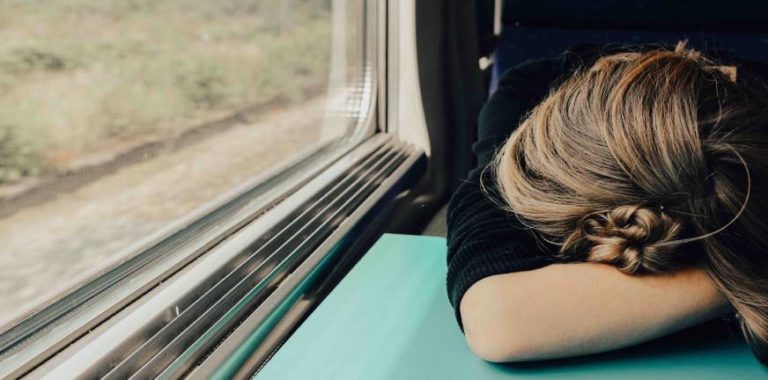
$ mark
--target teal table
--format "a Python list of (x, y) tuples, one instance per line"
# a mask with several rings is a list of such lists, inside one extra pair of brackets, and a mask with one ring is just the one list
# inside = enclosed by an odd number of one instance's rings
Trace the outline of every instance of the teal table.
[(381, 379), (632, 379), (768, 379), (768, 372), (754, 359), (745, 343), (726, 334), (703, 334), (699, 331), (685, 333), (617, 352), (574, 359), (511, 365), (488, 364), (474, 356), (468, 348), (456, 323), (445, 292), (445, 240), (441, 238), (387, 234), (382, 237), (310, 316), (258, 374), (255, 379), (291, 380), (296, 379), (372, 380)]

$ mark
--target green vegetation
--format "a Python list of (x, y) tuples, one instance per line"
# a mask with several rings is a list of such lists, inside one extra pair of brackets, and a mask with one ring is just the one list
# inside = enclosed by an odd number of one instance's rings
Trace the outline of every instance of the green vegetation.
[(300, 102), (306, 90), (327, 83), (331, 28), (329, 2), (316, 0), (288, 0), (289, 7), (276, 0), (0, 0), (0, 183), (13, 181), (21, 177), (55, 171), (71, 159), (126, 139), (135, 139), (145, 135), (169, 133), (191, 126), (217, 114), (272, 101), (278, 97)]

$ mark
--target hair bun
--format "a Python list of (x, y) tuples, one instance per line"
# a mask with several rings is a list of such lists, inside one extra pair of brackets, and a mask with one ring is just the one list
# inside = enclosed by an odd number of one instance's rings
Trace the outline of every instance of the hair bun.
[(673, 250), (678, 246), (672, 242), (681, 234), (682, 226), (680, 222), (674, 219), (660, 209), (648, 207), (644, 205), (627, 205), (617, 207), (608, 212), (589, 214), (579, 221), (576, 231), (567, 238), (562, 248), (563, 251), (574, 250), (582, 252), (586, 261), (607, 263), (615, 266), (625, 273), (661, 273), (671, 271), (682, 266), (680, 254)]

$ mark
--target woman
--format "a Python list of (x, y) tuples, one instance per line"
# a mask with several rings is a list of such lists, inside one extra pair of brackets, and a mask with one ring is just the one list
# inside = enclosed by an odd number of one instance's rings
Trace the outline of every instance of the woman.
[(480, 163), (454, 195), (448, 212), (448, 293), (469, 345), (480, 358), (496, 362), (547, 359), (600, 352), (638, 343), (720, 316), (736, 315), (756, 357), (768, 364), (768, 199), (763, 195), (768, 179), (768, 98), (757, 77), (759, 65), (716, 62), (680, 43), (675, 47), (575, 47), (557, 58), (529, 61), (508, 71), (481, 114), (478, 141), (473, 147)]

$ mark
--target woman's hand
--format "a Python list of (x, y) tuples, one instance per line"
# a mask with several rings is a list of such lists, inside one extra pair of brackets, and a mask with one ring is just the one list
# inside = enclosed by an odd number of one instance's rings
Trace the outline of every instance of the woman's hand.
[(627, 275), (608, 265), (585, 263), (551, 265), (537, 270), (491, 276), (476, 282), (463, 296), (460, 307), (466, 338), (471, 349), (481, 358), (493, 362), (503, 362), (550, 359), (601, 352), (631, 345), (661, 336), (725, 314), (730, 310), (730, 306), (708, 275), (702, 269), (688, 269), (674, 274), (634, 276)]

